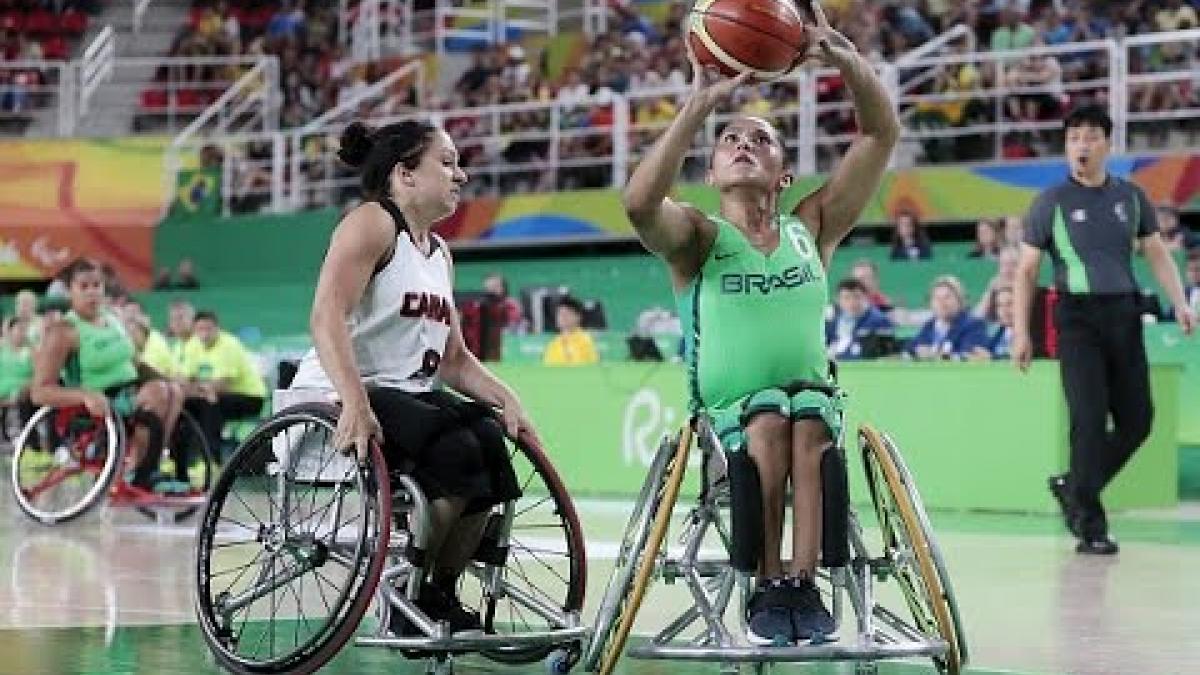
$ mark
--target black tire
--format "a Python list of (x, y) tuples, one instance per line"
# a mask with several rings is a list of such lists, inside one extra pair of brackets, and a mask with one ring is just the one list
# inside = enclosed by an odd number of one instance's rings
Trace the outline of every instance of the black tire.
[[(233, 455), (213, 488), (199, 527), (196, 557), (196, 611), (205, 641), (221, 666), (237, 673), (311, 673), (327, 663), (354, 634), (375, 592), (386, 558), (390, 529), (391, 495), (386, 465), (378, 446), (373, 444), (367, 466), (358, 466), (331, 447), (338, 411), (333, 405), (308, 403), (286, 408), (260, 425)], [(301, 606), (306, 597), (317, 597), (324, 606), (324, 615), (310, 619)], [(269, 597), (267, 621), (251, 621), (255, 604)], [(297, 617), (286, 623), (275, 612), (294, 599)], [(256, 564), (259, 580), (247, 588), (233, 589)], [(238, 594), (252, 596), (251, 589), (261, 594), (239, 607), (231, 607)], [(231, 559), (236, 563), (247, 559), (251, 562), (219, 571)], [(221, 577), (238, 572), (227, 588)], [(303, 585), (307, 576), (312, 584), (307, 596)], [(258, 651), (269, 635), (267, 654)], [(276, 452), (288, 450), (285, 463)], [(276, 640), (291, 646), (276, 650)], [(260, 518), (251, 503), (269, 517)], [(233, 525), (219, 533), (219, 524)], [(328, 505), (319, 499), (333, 495)], [(332, 527), (322, 528), (332, 516)], [(238, 519), (239, 508), (247, 512)]]
[[(124, 444), (123, 426), (112, 411), (101, 424), (80, 408), (57, 408), (43, 406), (34, 413), (15, 441), (12, 468), (13, 494), (20, 509), (32, 519), (47, 525), (70, 521), (84, 514), (105, 498), (122, 461)], [(34, 436), (42, 447), (33, 447)]]
[[(501, 577), (506, 589), (523, 591), (565, 612), (582, 612), (586, 587), (586, 551), (582, 529), (570, 495), (553, 465), (541, 450), (522, 444), (512, 444), (510, 458), (523, 493), (515, 504), (513, 521), (509, 535), (509, 547)], [(474, 561), (461, 586), (460, 597), (468, 604), (474, 604), (483, 618), (485, 631), (493, 633), (552, 630), (557, 627), (506, 592), (498, 599), (485, 591), (484, 583), (494, 566)], [(564, 647), (578, 651), (578, 644), (547, 644), (543, 646), (484, 651), (483, 656), (500, 663), (525, 664), (542, 660), (556, 649)]]
[[(177, 421), (175, 429), (163, 453), (163, 472), (169, 476), (175, 475), (175, 459), (173, 451), (181, 446), (183, 459), (189, 464), (189, 478), (192, 492), (205, 495), (209, 494), (217, 478), (219, 462), (208, 442), (206, 434), (194, 416), (184, 409)], [(137, 507), (138, 512), (150, 519), (156, 519), (156, 510), (173, 509), (172, 519), (177, 523), (184, 521), (196, 513), (202, 507), (198, 505), (181, 501), (179, 505), (175, 505), (170, 497), (164, 497), (163, 504), (154, 508), (144, 507)]]

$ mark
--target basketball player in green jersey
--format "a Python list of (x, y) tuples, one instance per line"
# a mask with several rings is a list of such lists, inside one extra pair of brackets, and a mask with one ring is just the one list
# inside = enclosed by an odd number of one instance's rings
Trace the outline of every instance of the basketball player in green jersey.
[[(812, 5), (817, 24), (809, 28), (812, 48), (806, 56), (838, 69), (855, 101), (860, 133), (826, 184), (800, 201), (790, 213), (779, 212), (780, 194), (793, 182), (779, 135), (770, 122), (756, 117), (735, 117), (719, 132), (707, 179), (720, 193), (720, 210), (709, 214), (668, 197), (690, 143), (715, 107), (748, 79), (745, 74), (728, 80), (700, 67), (692, 54), (693, 86), (687, 102), (634, 172), (623, 194), (625, 208), (642, 242), (668, 264), (684, 325), (692, 405), (709, 412), (728, 453), (749, 453), (761, 481), (764, 528), (757, 586), (748, 607), (748, 640), (758, 645), (785, 645), (824, 639), (835, 627), (813, 583), (821, 536), (821, 456), (836, 436), (839, 402), (817, 392), (790, 394), (781, 388), (796, 380), (825, 381), (829, 374), (822, 327), (828, 298), (826, 271), (832, 254), (877, 188), (901, 128), (876, 72), (846, 38), (832, 29), (816, 1)], [(780, 552), (787, 481), (793, 488), (793, 547), (790, 569), (784, 571)]]

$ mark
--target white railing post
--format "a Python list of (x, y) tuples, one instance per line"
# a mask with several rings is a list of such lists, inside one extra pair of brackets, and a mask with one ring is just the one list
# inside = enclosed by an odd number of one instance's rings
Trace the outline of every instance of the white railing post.
[[(234, 147), (230, 140), (226, 139), (222, 146), (221, 195), (221, 211), (223, 216), (229, 216), (232, 212), (231, 206), (233, 187), (233, 178), (235, 161), (232, 156)], [(244, 155), (235, 160), (244, 164), (249, 161)]]
[(87, 114), (91, 97), (100, 85), (112, 77), (116, 55), (116, 41), (115, 32), (111, 26), (106, 26), (97, 35), (85, 50), (79, 62), (78, 105), (76, 117), (80, 118)]
[(1108, 49), (1109, 65), (1109, 97), (1110, 115), (1114, 121), (1113, 152), (1118, 155), (1123, 155), (1127, 152), (1129, 113), (1129, 61), (1125, 44), (1114, 39), (1108, 39)]
[(284, 169), (287, 163), (286, 152), (286, 140), (283, 134), (275, 132), (271, 134), (272, 150), (271, 183), (271, 209), (273, 213), (284, 213), (287, 209), (285, 190)]
[[(898, 69), (893, 65), (884, 63), (880, 69), (880, 76), (888, 96), (890, 105), (897, 116), (899, 115), (899, 90)], [(892, 169), (897, 168), (899, 159), (899, 153), (893, 150), (888, 161), (888, 167)]]
[(631, 113), (628, 99), (624, 96), (614, 95), (612, 99), (613, 111), (612, 142), (613, 154), (612, 158), (611, 183), (613, 188), (620, 189), (625, 185), (629, 170), (630, 154), (629, 141), (630, 137)]
[(141, 33), (144, 18), (148, 10), (151, 0), (133, 0), (132, 7), (132, 15), (131, 22), (134, 35)]
[(817, 141), (817, 74), (811, 70), (801, 71), (798, 81), (798, 101), (797, 125), (798, 145), (796, 169), (799, 176), (809, 176), (817, 173), (817, 159), (816, 155)]
[(58, 132), (60, 136), (66, 137), (72, 135), (75, 129), (76, 109), (77, 66), (70, 62), (60, 62), (59, 69), (58, 98)]

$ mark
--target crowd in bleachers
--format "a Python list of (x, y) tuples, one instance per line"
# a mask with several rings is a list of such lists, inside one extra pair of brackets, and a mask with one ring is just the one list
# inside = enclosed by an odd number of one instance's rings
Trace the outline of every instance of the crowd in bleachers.
[(51, 98), (51, 88), (58, 83), (58, 71), (26, 62), (69, 59), (88, 26), (89, 16), (101, 10), (101, 0), (0, 0), (0, 128), (7, 130), (22, 130), (29, 123), (29, 111), (49, 105)]

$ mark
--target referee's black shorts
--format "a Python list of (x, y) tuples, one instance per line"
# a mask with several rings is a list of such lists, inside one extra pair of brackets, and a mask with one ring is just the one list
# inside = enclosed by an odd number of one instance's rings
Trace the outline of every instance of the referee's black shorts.
[(383, 453), (390, 469), (403, 471), (415, 479), (428, 499), (457, 498), (466, 501), (466, 515), (482, 512), (493, 506), (520, 497), (520, 491), (511, 464), (502, 429), (489, 408), (443, 391), (412, 393), (390, 388), (368, 387), (368, 398), (384, 434)]

